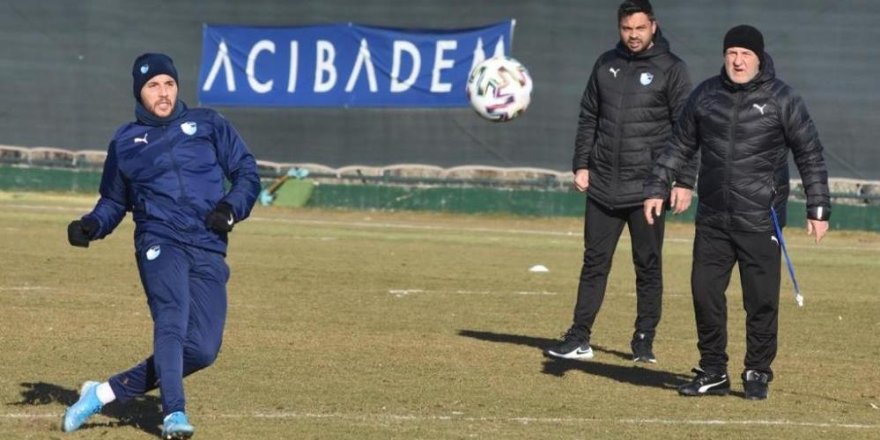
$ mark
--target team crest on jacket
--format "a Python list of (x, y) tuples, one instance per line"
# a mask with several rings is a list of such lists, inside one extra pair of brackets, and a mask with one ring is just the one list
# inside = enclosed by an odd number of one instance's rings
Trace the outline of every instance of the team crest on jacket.
[(194, 122), (185, 122), (180, 125), (181, 129), (185, 134), (190, 135), (190, 136), (195, 134), (197, 130), (197, 124)]
[(644, 86), (650, 85), (653, 80), (654, 76), (652, 73), (648, 72), (643, 72), (640, 77), (640, 83)]
[(161, 252), (161, 248), (159, 245), (155, 245), (151, 247), (146, 251), (145, 255), (148, 261), (150, 261), (154, 260), (160, 256)]

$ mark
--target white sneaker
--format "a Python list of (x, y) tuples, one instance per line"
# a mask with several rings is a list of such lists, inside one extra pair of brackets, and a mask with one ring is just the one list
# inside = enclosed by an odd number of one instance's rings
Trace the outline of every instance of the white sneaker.
[(587, 360), (594, 358), (594, 353), (587, 340), (570, 329), (563, 337), (563, 340), (557, 345), (548, 348), (544, 350), (544, 356), (551, 357), (566, 359)]

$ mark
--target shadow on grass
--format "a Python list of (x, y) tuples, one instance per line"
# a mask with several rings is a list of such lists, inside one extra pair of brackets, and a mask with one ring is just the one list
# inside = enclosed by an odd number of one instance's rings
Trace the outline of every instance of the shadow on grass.
[[(95, 427), (104, 427), (127, 426), (134, 427), (154, 436), (161, 435), (162, 414), (161, 409), (161, 400), (157, 397), (148, 395), (137, 398), (123, 404), (117, 403), (112, 403), (102, 409), (101, 414), (116, 420), (106, 423), (86, 423), (79, 430)], [(79, 398), (79, 390), (66, 388), (58, 385), (42, 382), (22, 382), (21, 387), (21, 401), (8, 403), (17, 406), (36, 406), (54, 404), (61, 404), (66, 407), (75, 403)], [(61, 415), (59, 414), (58, 424), (60, 429)]]
[[(623, 366), (591, 361), (585, 361), (550, 358), (544, 361), (542, 373), (559, 377), (572, 370), (582, 371), (588, 374), (605, 377), (620, 382), (632, 384), (638, 386), (645, 386), (673, 390), (690, 379), (690, 376), (635, 365), (631, 366)], [(557, 340), (537, 337), (469, 330), (460, 330), (458, 335), (491, 342), (521, 345), (542, 349), (558, 342)], [(593, 345), (593, 351), (609, 354), (621, 359), (631, 361), (631, 354), (615, 350)]]

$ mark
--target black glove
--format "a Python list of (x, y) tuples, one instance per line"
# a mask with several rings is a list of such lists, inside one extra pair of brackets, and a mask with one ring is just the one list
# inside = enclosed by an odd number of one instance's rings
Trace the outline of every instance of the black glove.
[(88, 217), (82, 218), (84, 219), (72, 221), (68, 226), (68, 242), (73, 246), (88, 248), (94, 233), (99, 229), (99, 223), (95, 219)]
[(225, 233), (230, 232), (233, 228), (235, 220), (231, 206), (224, 202), (219, 202), (216, 206), (208, 215), (205, 222), (207, 227), (219, 233)]

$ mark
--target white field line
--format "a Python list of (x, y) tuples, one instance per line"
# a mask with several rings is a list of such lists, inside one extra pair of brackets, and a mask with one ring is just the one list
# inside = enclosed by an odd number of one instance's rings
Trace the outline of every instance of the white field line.
[[(476, 227), (461, 227), (441, 225), (431, 225), (400, 223), (349, 221), (300, 219), (286, 219), (251, 217), (251, 220), (271, 222), (297, 224), (329, 225), (338, 226), (368, 228), (406, 229), (413, 230), (454, 231), (478, 233), (497, 233), (504, 234), (550, 236), (563, 237), (581, 237), (582, 231), (551, 231), (520, 229), (486, 228)], [(821, 249), (845, 250), (850, 251), (880, 252), (880, 246), (871, 247), (838, 246), (828, 245), (827, 240), (822, 245)], [(683, 243), (693, 243), (693, 239), (687, 238), (665, 237), (664, 242)], [(788, 249), (820, 249), (813, 245), (789, 245)], [(629, 235), (621, 235), (620, 243), (629, 242)]]
[[(620, 419), (606, 418), (528, 417), (482, 417), (466, 416), (455, 413), (448, 415), (419, 415), (385, 414), (282, 412), (273, 412), (269, 413), (233, 414), (201, 414), (199, 418), (230, 419), (330, 419), (387, 422), (430, 422), (434, 421), (503, 423), (536, 424), (557, 424), (561, 423), (573, 425), (603, 423), (607, 424), (612, 423), (627, 425), (664, 425), (677, 426), (688, 425), (711, 426), (777, 426), (803, 428), (827, 428), (875, 430), (880, 429), (880, 425), (874, 424), (823, 422), (804, 422), (788, 420), (730, 420), (710, 419), (706, 420), (694, 419), (640, 419), (624, 418)], [(12, 413), (0, 414), (1, 419), (59, 419), (63, 415), (59, 413)]]
[(36, 286), (0, 286), (0, 291), (39, 291), (52, 290), (48, 287)]
[[(520, 229), (489, 228), (477, 227), (464, 227), (444, 225), (432, 225), (389, 222), (377, 222), (330, 220), (302, 219), (284, 219), (253, 216), (247, 220), (253, 221), (296, 224), (327, 225), (362, 228), (374, 228), (443, 231), (453, 231), (479, 233), (497, 233), (521, 235), (529, 235), (567, 237), (580, 237), (583, 231), (551, 231)], [(24, 205), (14, 204), (2, 204), (6, 207), (27, 210), (63, 211), (76, 212), (82, 214), (90, 208), (72, 206)], [(819, 249), (814, 245), (788, 245), (789, 249), (813, 249), (880, 252), (880, 246), (872, 247), (837, 246), (828, 244), (826, 240)], [(683, 238), (665, 237), (665, 242), (684, 243), (693, 243), (691, 238)], [(620, 241), (629, 242), (629, 235), (622, 235)]]
[[(510, 292), (492, 291), (454, 290), (436, 290), (414, 289), (389, 289), (388, 293), (398, 298), (403, 298), (410, 295), (417, 294), (445, 294), (468, 295), (507, 295), (530, 296), (556, 296), (560, 293), (548, 291), (514, 291)], [(663, 294), (664, 298), (677, 297), (682, 297), (691, 298), (691, 293), (683, 291), (667, 290)], [(637, 296), (635, 292), (628, 292), (623, 294), (624, 296), (633, 297)]]
[[(463, 227), (440, 225), (413, 224), (407, 223), (328, 220), (304, 219), (284, 219), (253, 216), (247, 220), (262, 222), (319, 225), (327, 225), (362, 228), (366, 229), (371, 228), (440, 231), (457, 231), (477, 233), (499, 233), (523, 235), (571, 236), (580, 236), (582, 231), (546, 231), (522, 229), (503, 229), (499, 228)], [(26, 205), (12, 204), (4, 204), (5, 207), (27, 210), (66, 211), (85, 213), (89, 208), (69, 206)], [(693, 240), (667, 238), (666, 241), (689, 242)], [(628, 237), (621, 236), (622, 241)]]
[[(580, 237), (583, 231), (551, 231), (520, 229), (489, 228), (479, 227), (462, 227), (442, 225), (433, 225), (387, 222), (342, 221), (334, 220), (290, 219), (252, 217), (252, 220), (282, 223), (301, 224), (327, 225), (351, 227), (418, 230), (439, 231), (449, 231), (477, 233), (490, 233), (524, 235), (552, 236), (567, 237)], [(690, 243), (693, 239), (677, 238), (668, 238), (665, 240), (675, 242)], [(628, 240), (628, 236), (622, 235), (621, 241)]]
[(554, 296), (558, 293), (543, 291), (516, 291), (512, 292), (488, 291), (454, 290), (436, 290), (414, 289), (389, 289), (388, 293), (398, 298), (402, 298), (412, 294), (447, 294), (470, 295), (508, 295), (533, 296)]

